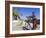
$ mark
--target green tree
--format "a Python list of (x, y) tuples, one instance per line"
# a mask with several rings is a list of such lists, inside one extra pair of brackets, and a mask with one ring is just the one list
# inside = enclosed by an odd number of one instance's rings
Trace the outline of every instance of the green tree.
[(16, 21), (17, 19), (18, 16), (19, 18), (19, 13), (17, 11), (13, 11), (13, 16)]
[(13, 16), (19, 16), (19, 13), (18, 12), (14, 12), (13, 10)]

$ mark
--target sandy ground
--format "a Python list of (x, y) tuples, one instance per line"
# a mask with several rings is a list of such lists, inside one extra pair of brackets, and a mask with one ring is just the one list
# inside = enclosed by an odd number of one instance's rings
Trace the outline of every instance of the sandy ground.
[(22, 21), (18, 20), (14, 20), (12, 23), (12, 27), (13, 29), (11, 30), (22, 30), (23, 25), (24, 26), (25, 23), (24, 20), (22, 24), (21, 23)]
[[(24, 20), (22, 24), (21, 23), (22, 21), (18, 20), (14, 20), (12, 23), (12, 28), (13, 32), (15, 30), (23, 30), (23, 26), (25, 26), (25, 24)], [(36, 29), (39, 29), (40, 28), (38, 24), (38, 28)]]

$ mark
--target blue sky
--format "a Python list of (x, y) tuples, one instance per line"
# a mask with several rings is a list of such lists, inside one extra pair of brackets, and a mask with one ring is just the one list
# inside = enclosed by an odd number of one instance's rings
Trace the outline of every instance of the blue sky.
[(22, 19), (26, 19), (26, 16), (32, 16), (32, 12), (34, 12), (36, 17), (40, 19), (40, 8), (30, 8), (18, 7), (13, 7), (13, 11), (17, 11), (19, 14), (21, 18)]

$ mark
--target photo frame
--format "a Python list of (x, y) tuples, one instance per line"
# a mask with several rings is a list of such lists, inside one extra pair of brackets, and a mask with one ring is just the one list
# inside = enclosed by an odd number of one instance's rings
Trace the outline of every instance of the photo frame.
[[(45, 7), (44, 3), (40, 3), (32, 2), (27, 2), (13, 1), (5, 1), (5, 37), (14, 37), (23, 36), (27, 36), (40, 35), (44, 35), (45, 33)], [(31, 27), (30, 28), (30, 26), (31, 26)]]

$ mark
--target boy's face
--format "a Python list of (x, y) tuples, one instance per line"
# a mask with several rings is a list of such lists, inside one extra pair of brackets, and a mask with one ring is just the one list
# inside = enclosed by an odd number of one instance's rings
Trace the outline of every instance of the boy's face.
[(37, 21), (35, 19), (34, 24), (37, 24)]

